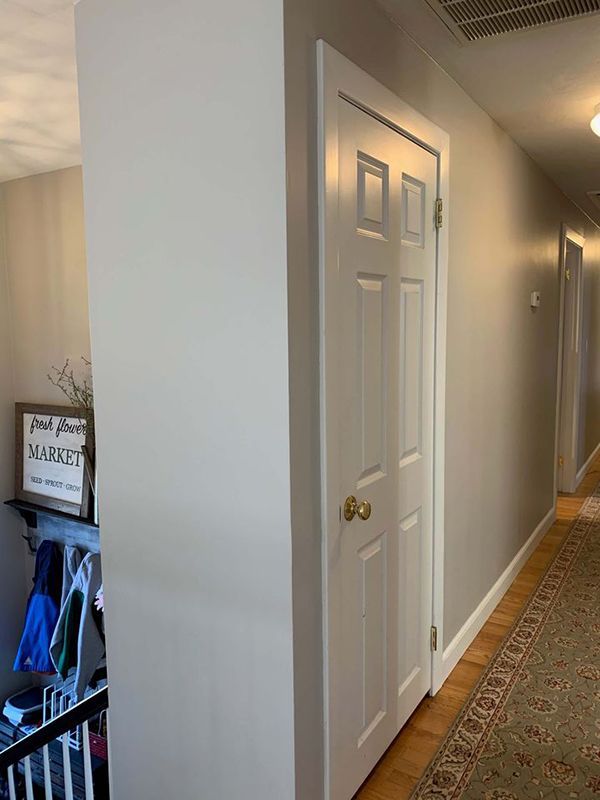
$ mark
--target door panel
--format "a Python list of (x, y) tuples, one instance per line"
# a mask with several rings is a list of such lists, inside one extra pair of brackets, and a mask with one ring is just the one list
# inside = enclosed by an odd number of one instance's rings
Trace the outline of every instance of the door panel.
[(402, 206), (402, 244), (424, 247), (425, 239), (425, 211), (426, 187), (423, 182), (404, 174), (403, 179)]
[(411, 461), (422, 456), (422, 432), (423, 428), (422, 409), (423, 379), (423, 281), (401, 280), (400, 293), (400, 318), (401, 322), (400, 337), (400, 399), (399, 403), (400, 423), (400, 465), (401, 469)]
[(389, 185), (388, 166), (367, 154), (357, 152), (357, 230), (381, 238), (386, 238), (389, 216)]
[(359, 274), (357, 278), (358, 297), (357, 302), (359, 341), (356, 369), (359, 380), (360, 404), (358, 408), (362, 450), (361, 460), (362, 467), (358, 480), (358, 486), (362, 487), (385, 474), (386, 456), (386, 421), (387, 409), (385, 401), (385, 390), (387, 378), (387, 368), (385, 356), (385, 344), (387, 337), (385, 308), (387, 291), (384, 276)]
[(359, 551), (362, 585), (363, 653), (364, 657), (361, 683), (364, 689), (362, 728), (358, 741), (359, 748), (370, 735), (387, 712), (387, 624), (386, 601), (386, 577), (388, 568), (386, 547), (387, 539), (385, 532)]
[[(344, 100), (338, 100), (338, 160), (339, 324), (338, 383), (340, 389), (339, 450), (328, 457), (339, 458), (340, 531), (329, 550), (328, 579), (330, 602), (329, 634), (330, 780), (332, 800), (350, 800), (431, 685), (430, 637), (432, 585), (433, 358), (435, 295), (435, 247), (434, 209), (437, 162), (434, 156)], [(345, 518), (342, 509), (347, 496), (371, 503), (371, 513)]]
[(399, 638), (398, 651), (399, 697), (403, 696), (416, 677), (421, 667), (421, 652), (420, 648), (421, 628), (421, 619), (404, 600), (405, 595), (415, 597), (419, 595), (420, 570), (414, 570), (414, 564), (420, 564), (422, 557), (422, 522), (420, 508), (400, 521), (399, 576), (399, 605), (400, 611), (399, 627), (405, 634)]

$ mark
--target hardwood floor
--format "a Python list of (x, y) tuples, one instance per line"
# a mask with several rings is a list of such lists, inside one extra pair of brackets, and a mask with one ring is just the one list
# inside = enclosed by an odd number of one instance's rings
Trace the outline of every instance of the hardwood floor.
[(559, 495), (556, 522), (545, 536), (487, 622), (436, 696), (425, 698), (414, 713), (356, 796), (354, 800), (406, 800), (432, 758), (491, 657), (510, 628), (523, 605), (534, 588), (550, 560), (558, 549), (585, 500), (600, 480), (600, 456), (593, 462), (575, 495)]

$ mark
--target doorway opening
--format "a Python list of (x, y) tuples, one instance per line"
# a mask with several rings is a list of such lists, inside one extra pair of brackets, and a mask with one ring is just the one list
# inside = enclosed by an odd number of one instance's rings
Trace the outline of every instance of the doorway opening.
[(559, 337), (558, 357), (557, 412), (555, 481), (556, 492), (573, 493), (585, 471), (585, 431), (582, 404), (585, 397), (582, 386), (584, 380), (583, 335), (583, 284), (584, 280), (583, 261), (584, 237), (565, 225), (561, 234)]

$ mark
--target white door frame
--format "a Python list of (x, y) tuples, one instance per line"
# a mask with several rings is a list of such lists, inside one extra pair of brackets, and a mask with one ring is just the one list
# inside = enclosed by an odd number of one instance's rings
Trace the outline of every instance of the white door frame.
[[(561, 228), (559, 270), (559, 297), (558, 346), (556, 412), (555, 438), (554, 479), (554, 501), (556, 505), (559, 488), (558, 483), (560, 435), (562, 420), (562, 412), (561, 401), (563, 382), (564, 320), (565, 310), (565, 286), (567, 247), (569, 241), (581, 249), (581, 271), (580, 269), (576, 315), (577, 313), (578, 336), (581, 345), (581, 331), (583, 303), (583, 257), (585, 237), (563, 223)], [(580, 408), (579, 397), (581, 389), (581, 348), (580, 346), (576, 383), (576, 395), (574, 399), (572, 425), (572, 438), (577, 439), (579, 427), (579, 412)], [(564, 491), (575, 492), (577, 482), (577, 463), (571, 479), (567, 481), (568, 485), (560, 487)]]
[(320, 309), (320, 378), (323, 610), (324, 680), (324, 727), (326, 756), (325, 793), (328, 798), (329, 770), (328, 764), (330, 703), (329, 680), (328, 554), (329, 532), (338, 531), (340, 523), (339, 467), (334, 456), (338, 441), (338, 390), (335, 370), (338, 348), (338, 256), (337, 233), (338, 198), (338, 99), (342, 97), (435, 155), (438, 161), (438, 179), (437, 196), (444, 201), (444, 222), (437, 234), (435, 353), (433, 487), (433, 624), (437, 629), (438, 648), (432, 654), (432, 694), (436, 693), (443, 683), (444, 527), (446, 323), (447, 310), (449, 178), (449, 135), (323, 41), (317, 43), (318, 72), (319, 214)]

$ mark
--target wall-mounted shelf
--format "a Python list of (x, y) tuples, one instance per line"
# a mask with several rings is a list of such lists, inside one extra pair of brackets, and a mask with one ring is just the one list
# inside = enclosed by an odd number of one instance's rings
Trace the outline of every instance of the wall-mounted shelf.
[(38, 514), (62, 520), (72, 524), (98, 529), (99, 526), (89, 519), (76, 517), (66, 513), (17, 499), (5, 500), (5, 504), (17, 510), (26, 521), (28, 528), (36, 529), (38, 526)]
[(62, 543), (81, 547), (92, 552), (99, 552), (100, 548), (99, 531), (99, 526), (89, 519), (75, 517), (69, 514), (17, 499), (5, 500), (5, 504), (18, 512), (25, 521), (28, 531), (28, 536), (24, 537), (29, 543), (31, 548), (33, 538), (46, 539)]

